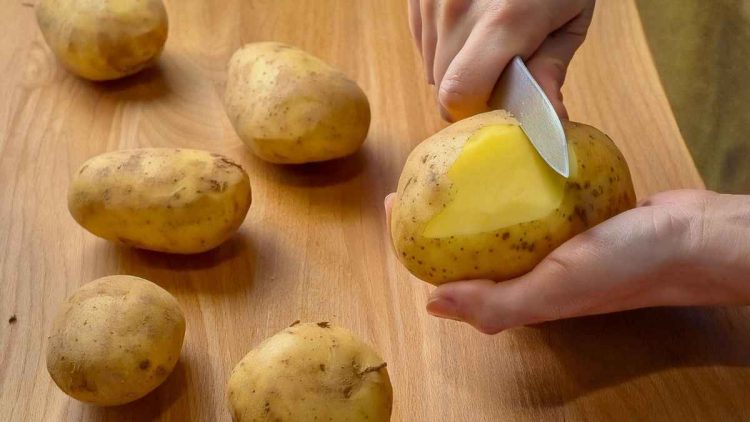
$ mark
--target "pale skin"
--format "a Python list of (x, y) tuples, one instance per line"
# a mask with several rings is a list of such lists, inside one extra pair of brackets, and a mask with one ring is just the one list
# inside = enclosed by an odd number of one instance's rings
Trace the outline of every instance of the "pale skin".
[[(750, 304), (750, 196), (721, 194), (698, 190), (679, 190), (659, 193), (643, 201), (635, 208), (612, 218), (569, 240), (550, 254), (530, 272), (518, 278), (499, 283), (489, 280), (466, 280), (441, 285), (432, 291), (426, 309), (431, 315), (466, 322), (485, 334), (493, 334), (515, 327), (568, 318), (659, 306), (698, 306)], [(562, 117), (566, 117), (560, 90), (569, 61), (583, 40), (593, 12), (594, 0), (409, 0), (411, 30), (424, 59), (427, 81), (438, 87), (439, 108), (446, 119), (456, 120), (485, 110), (487, 98), (503, 68), (514, 55), (522, 56)], [(396, 195), (392, 194), (385, 198), (386, 213), (390, 222), (390, 210)]]

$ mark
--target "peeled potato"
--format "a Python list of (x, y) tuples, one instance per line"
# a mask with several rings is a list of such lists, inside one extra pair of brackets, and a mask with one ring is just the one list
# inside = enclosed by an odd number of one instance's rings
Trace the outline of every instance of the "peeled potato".
[(55, 55), (65, 67), (73, 73), (83, 78), (96, 81), (117, 79), (136, 73), (152, 64), (159, 56), (166, 41), (168, 28), (168, 19), (162, 0), (41, 0), (36, 9), (37, 20), (45, 40)]
[(397, 197), (392, 210), (391, 235), (399, 260), (418, 278), (436, 284), (468, 279), (489, 279), (500, 281), (521, 275), (529, 271), (554, 249), (575, 235), (635, 205), (635, 196), (628, 167), (620, 152), (608, 137), (593, 127), (571, 122), (564, 123), (569, 149), (571, 174), (567, 180), (550, 169), (536, 151), (515, 119), (503, 111), (493, 111), (459, 121), (429, 138), (414, 149), (407, 160), (399, 181)]

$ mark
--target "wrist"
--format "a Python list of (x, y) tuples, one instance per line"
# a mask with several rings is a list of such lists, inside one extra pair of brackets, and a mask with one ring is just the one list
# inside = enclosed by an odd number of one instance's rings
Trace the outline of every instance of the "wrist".
[(695, 269), (695, 277), (706, 279), (710, 282), (711, 288), (720, 291), (726, 302), (750, 303), (750, 196), (716, 194), (711, 192), (697, 209), (697, 213), (693, 216), (687, 236), (684, 240), (686, 249), (684, 266)]

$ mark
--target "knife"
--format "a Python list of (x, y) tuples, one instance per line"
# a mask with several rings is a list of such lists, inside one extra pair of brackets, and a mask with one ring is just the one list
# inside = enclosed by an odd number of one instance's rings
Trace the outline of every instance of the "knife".
[(516, 55), (506, 67), (496, 85), (490, 97), (488, 104), (492, 109), (503, 109), (511, 113), (521, 124), (522, 128), (539, 154), (549, 166), (566, 179), (569, 175), (569, 162), (567, 140), (561, 123), (551, 103), (531, 74), (520, 57)]

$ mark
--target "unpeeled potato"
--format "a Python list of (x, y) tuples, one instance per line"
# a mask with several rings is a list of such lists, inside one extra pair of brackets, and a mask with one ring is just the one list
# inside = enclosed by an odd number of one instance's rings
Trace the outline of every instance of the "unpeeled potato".
[(249, 178), (241, 166), (224, 156), (206, 151), (187, 149), (153, 148), (140, 148), (106, 153), (90, 158), (76, 172), (69, 187), (68, 206), (70, 213), (79, 224), (95, 235), (113, 242), (147, 250), (183, 254), (200, 253), (216, 247), (229, 238), (243, 223), (251, 203), (251, 188)]
[(314, 421), (383, 422), (390, 420), (392, 405), (392, 389), (385, 363), (374, 350), (347, 330), (324, 322), (314, 323), (297, 323), (267, 339), (246, 355), (233, 370), (228, 383), (227, 392), (231, 414), (235, 422), (263, 421), (296, 422)]
[(139, 399), (163, 383), (178, 362), (185, 332), (185, 319), (176, 299), (164, 289), (149, 281), (134, 276), (116, 275), (101, 278), (82, 286), (62, 304), (55, 318), (49, 341), (46, 360), (48, 372), (61, 390), (75, 399), (96, 405), (109, 406), (122, 404)]
[(338, 70), (306, 52), (288, 45), (274, 42), (259, 42), (246, 45), (232, 55), (228, 68), (228, 77), (224, 101), (228, 116), (241, 140), (260, 158), (269, 162), (281, 164), (297, 164), (330, 160), (347, 156), (357, 151), (366, 138), (370, 121), (370, 110), (367, 98), (358, 85)]
[(97, 81), (117, 79), (136, 73), (154, 63), (161, 53), (167, 37), (168, 25), (167, 13), (161, 0), (41, 0), (36, 9), (36, 17), (45, 40), (61, 63), (74, 74), (87, 79)]

